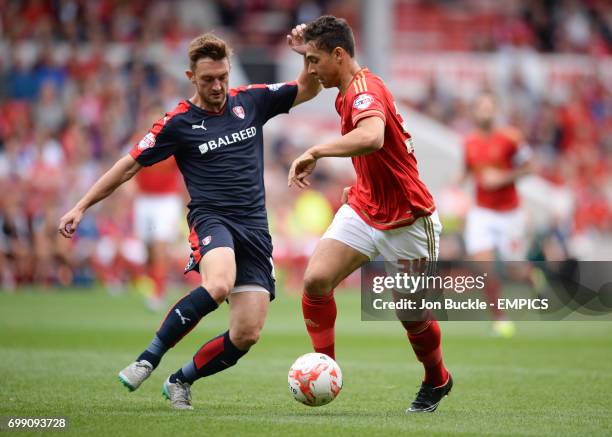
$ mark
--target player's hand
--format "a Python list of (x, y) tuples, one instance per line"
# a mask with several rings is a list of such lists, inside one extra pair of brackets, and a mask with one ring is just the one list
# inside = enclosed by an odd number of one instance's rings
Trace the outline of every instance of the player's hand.
[(344, 188), (341, 197), (341, 203), (344, 204), (348, 203), (348, 196), (351, 188), (350, 186)]
[(311, 153), (307, 151), (294, 160), (290, 168), (288, 178), (288, 186), (290, 187), (294, 185), (300, 188), (304, 188), (310, 186), (310, 182), (305, 178), (308, 176), (314, 171), (316, 164), (316, 159)]
[(297, 53), (301, 55), (305, 55), (307, 45), (304, 40), (303, 33), (306, 26), (305, 24), (300, 24), (293, 28), (290, 34), (287, 35), (287, 43), (290, 48)]
[(64, 215), (60, 220), (58, 230), (61, 235), (67, 238), (72, 238), (75, 233), (77, 228), (79, 224), (82, 219), (84, 212), (77, 208), (73, 208), (73, 209)]
[(496, 168), (484, 168), (479, 176), (479, 181), (483, 188), (486, 189), (492, 190), (500, 188), (508, 184), (509, 183), (506, 171)]

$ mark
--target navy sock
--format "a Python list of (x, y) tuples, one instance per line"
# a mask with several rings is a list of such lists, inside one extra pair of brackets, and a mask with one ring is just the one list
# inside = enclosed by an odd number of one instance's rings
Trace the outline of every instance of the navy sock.
[(183, 382), (188, 382), (186, 377), (183, 372), (182, 369), (179, 369), (178, 371), (171, 375), (170, 374), (169, 381), (171, 383), (176, 383), (177, 380)]
[(249, 351), (240, 351), (231, 341), (229, 337), (229, 330), (214, 338), (202, 346), (194, 356), (193, 359), (171, 376), (169, 381), (174, 382), (177, 380), (191, 384), (196, 380), (222, 371), (236, 364), (237, 361)]
[(159, 338), (156, 334), (153, 339), (147, 348), (137, 359), (137, 361), (144, 360), (150, 362), (155, 369), (157, 367), (161, 359), (165, 353), (168, 349), (165, 345)]
[(152, 364), (155, 369), (158, 366), (161, 359), (166, 352), (195, 327), (202, 317), (218, 308), (218, 305), (206, 290), (200, 286), (189, 293), (182, 298), (171, 308), (152, 341), (146, 349), (140, 355), (136, 361), (146, 360)]
[(161, 341), (168, 349), (171, 348), (196, 326), (202, 317), (218, 308), (218, 305), (205, 288), (200, 286), (193, 290), (182, 298), (171, 308), (156, 334)]

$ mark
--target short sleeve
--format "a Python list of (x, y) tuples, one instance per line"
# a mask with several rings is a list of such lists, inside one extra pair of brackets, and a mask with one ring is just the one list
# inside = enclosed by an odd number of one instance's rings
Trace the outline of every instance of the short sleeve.
[(351, 108), (351, 118), (353, 126), (356, 126), (359, 121), (365, 118), (374, 116), (382, 119), (386, 124), (386, 114), (385, 107), (380, 96), (373, 92), (366, 92), (368, 91), (354, 95)]
[(530, 161), (533, 155), (533, 151), (529, 144), (525, 142), (522, 142), (516, 145), (512, 159), (513, 166), (519, 167), (525, 164)]
[(504, 131), (504, 133), (508, 139), (509, 145), (509, 153), (512, 166), (519, 167), (531, 160), (533, 153), (532, 149), (529, 144), (525, 141), (523, 136), (519, 130), (513, 127), (507, 127)]
[(277, 115), (284, 113), (288, 113), (292, 106), (297, 95), (298, 87), (297, 82), (283, 82), (274, 84), (259, 84), (246, 86), (235, 89), (234, 92), (244, 91), (251, 95), (254, 100), (262, 124)]
[(469, 170), (467, 171), (471, 170), (471, 161), (469, 143), (467, 139), (463, 141), (463, 159), (464, 169)]
[(177, 135), (174, 134), (170, 123), (168, 123), (168, 116), (165, 116), (154, 123), (152, 127), (146, 135), (131, 149), (130, 154), (138, 163), (144, 166), (150, 166), (166, 159), (173, 155), (176, 151), (177, 147)]

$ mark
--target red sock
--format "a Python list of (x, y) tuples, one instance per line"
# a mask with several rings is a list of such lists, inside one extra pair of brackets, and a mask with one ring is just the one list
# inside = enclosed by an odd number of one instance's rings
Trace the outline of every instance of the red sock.
[(334, 328), (337, 311), (333, 291), (324, 296), (317, 297), (313, 296), (309, 296), (304, 293), (302, 297), (302, 309), (307, 331), (310, 336), (313, 347), (316, 352), (326, 354), (335, 360), (334, 341)]
[(158, 298), (162, 298), (165, 296), (166, 288), (167, 269), (164, 264), (158, 263), (154, 263), (151, 267), (150, 272), (150, 276), (153, 281), (155, 286), (154, 291), (154, 296)]
[(448, 379), (448, 371), (443, 365), (441, 345), (441, 333), (439, 325), (434, 319), (428, 321), (411, 323), (406, 327), (408, 338), (416, 355), (418, 360), (423, 364), (425, 371), (424, 383), (438, 387), (445, 384)]

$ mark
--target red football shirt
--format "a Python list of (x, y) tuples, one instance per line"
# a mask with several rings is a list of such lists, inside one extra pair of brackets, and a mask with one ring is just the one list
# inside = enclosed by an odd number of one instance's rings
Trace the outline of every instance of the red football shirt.
[(487, 136), (480, 133), (474, 133), (468, 136), (465, 141), (465, 160), (466, 168), (474, 174), (476, 189), (476, 204), (482, 207), (499, 211), (507, 211), (519, 207), (519, 200), (516, 188), (514, 183), (495, 189), (487, 189), (483, 187), (480, 181), (483, 170), (487, 168), (495, 168), (503, 170), (509, 170), (513, 168), (516, 154), (519, 150), (519, 136), (509, 129), (496, 129)]
[(181, 189), (180, 174), (175, 159), (172, 157), (158, 163), (154, 166), (142, 168), (136, 175), (135, 180), (141, 193), (149, 195), (159, 195), (179, 193)]
[(426, 186), (419, 178), (416, 159), (413, 152), (412, 140), (397, 109), (393, 96), (379, 77), (370, 72), (366, 67), (355, 74), (345, 94), (339, 93), (336, 99), (336, 109), (341, 117), (341, 131), (343, 136), (354, 129), (360, 120), (372, 116), (381, 118), (385, 124), (385, 130), (383, 147), (375, 152), (351, 158), (356, 172), (357, 180), (350, 190), (348, 203), (366, 223), (375, 228), (383, 230), (394, 229), (412, 224), (417, 218), (431, 214), (435, 209), (433, 198)]

